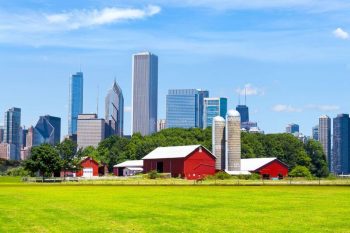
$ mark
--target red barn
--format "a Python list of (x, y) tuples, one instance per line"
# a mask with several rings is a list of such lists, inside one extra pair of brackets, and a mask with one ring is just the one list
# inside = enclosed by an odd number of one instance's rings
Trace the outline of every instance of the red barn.
[(87, 158), (83, 158), (81, 162), (82, 170), (76, 172), (76, 176), (79, 177), (89, 177), (98, 176), (99, 174), (99, 164), (97, 161), (90, 157), (85, 157)]
[(242, 159), (241, 162), (241, 170), (247, 172), (260, 174), (262, 178), (267, 179), (272, 179), (276, 178), (281, 179), (288, 176), (288, 166), (276, 158), (255, 158), (251, 159)]
[(215, 163), (216, 157), (208, 150), (204, 147), (200, 145), (193, 145), (191, 146), (161, 147), (156, 149), (143, 158), (144, 164), (144, 172), (147, 173), (153, 170), (156, 170), (160, 173), (170, 173), (172, 177), (179, 177), (186, 178), (192, 180), (200, 179), (208, 175), (215, 175)]

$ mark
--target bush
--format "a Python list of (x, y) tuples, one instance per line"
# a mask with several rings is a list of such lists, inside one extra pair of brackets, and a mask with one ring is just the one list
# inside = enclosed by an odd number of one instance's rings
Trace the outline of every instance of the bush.
[(303, 166), (296, 166), (289, 174), (290, 177), (305, 178), (312, 178), (312, 177), (311, 173), (307, 167)]
[(225, 180), (230, 179), (233, 177), (225, 172), (221, 171), (220, 171), (216, 173), (214, 177), (215, 177), (215, 179), (221, 180)]
[(155, 170), (153, 170), (148, 173), (148, 178), (151, 179), (157, 179), (159, 176), (158, 172)]
[(27, 172), (23, 167), (15, 167), (17, 168), (12, 168), (7, 170), (6, 173), (6, 175), (11, 176), (20, 176), (22, 177), (29, 176), (28, 170)]

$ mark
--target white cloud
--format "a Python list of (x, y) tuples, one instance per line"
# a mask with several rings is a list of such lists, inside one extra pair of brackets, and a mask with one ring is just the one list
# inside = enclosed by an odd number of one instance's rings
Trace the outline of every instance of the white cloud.
[[(74, 10), (61, 13), (56, 13), (52, 14), (48, 13), (40, 13), (12, 14), (5, 13), (0, 15), (0, 30), (24, 31), (26, 32), (59, 31), (81, 29), (79, 28), (98, 26), (130, 20), (138, 20), (153, 16), (161, 12), (161, 7), (153, 5), (148, 5), (147, 7), (138, 9), (139, 8), (120, 8), (112, 7), (100, 9), (86, 10)], [(7, 27), (3, 26), (7, 25)]]
[(349, 38), (349, 34), (341, 28), (337, 28), (337, 29), (333, 31), (333, 35), (338, 38), (343, 39), (347, 39)]
[(340, 106), (334, 105), (307, 105), (306, 108), (312, 110), (316, 110), (324, 112), (332, 112), (340, 110)]
[(245, 84), (244, 88), (238, 88), (236, 89), (236, 93), (240, 95), (244, 95), (246, 94), (248, 96), (260, 95), (264, 95), (265, 93), (263, 89), (262, 88), (254, 87), (252, 84), (248, 83), (249, 84)]
[(300, 108), (296, 108), (290, 105), (278, 104), (274, 106), (273, 106), (272, 110), (276, 112), (285, 112), (289, 113), (296, 112), (300, 112), (304, 111)]

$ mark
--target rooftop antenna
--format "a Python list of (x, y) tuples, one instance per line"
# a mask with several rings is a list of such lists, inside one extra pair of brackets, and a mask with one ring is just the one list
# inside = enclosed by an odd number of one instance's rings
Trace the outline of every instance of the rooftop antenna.
[(247, 96), (246, 87), (245, 90), (245, 106), (247, 103)]
[(98, 84), (97, 91), (97, 106), (96, 113), (98, 117), (99, 109), (99, 86)]
[(239, 99), (238, 105), (241, 105), (241, 93), (239, 91), (238, 96), (238, 101)]

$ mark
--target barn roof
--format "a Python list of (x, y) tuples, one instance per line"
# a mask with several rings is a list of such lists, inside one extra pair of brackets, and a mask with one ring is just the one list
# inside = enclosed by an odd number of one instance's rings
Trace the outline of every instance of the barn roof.
[(119, 167), (143, 167), (143, 160), (130, 160), (126, 161), (122, 163), (120, 163), (114, 166), (114, 167), (118, 168)]
[(255, 171), (260, 168), (264, 166), (277, 159), (278, 158), (272, 157), (274, 158), (255, 158), (245, 159), (241, 159), (241, 170), (244, 171)]
[(200, 145), (191, 145), (189, 146), (183, 146), (163, 147), (159, 147), (154, 150), (143, 158), (143, 160), (148, 159), (160, 159), (179, 158), (185, 158), (190, 154), (200, 147), (206, 150), (210, 153), (207, 149)]

